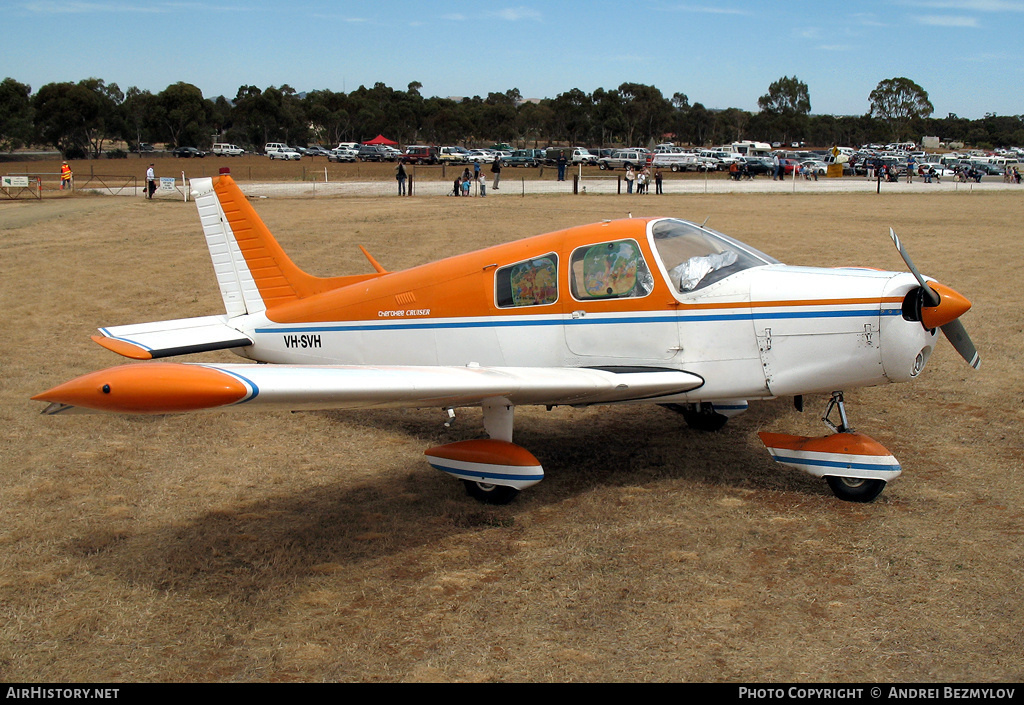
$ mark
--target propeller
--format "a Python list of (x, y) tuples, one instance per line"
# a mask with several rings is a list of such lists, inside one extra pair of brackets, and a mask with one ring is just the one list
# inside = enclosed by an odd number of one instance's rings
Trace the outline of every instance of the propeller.
[(978, 369), (980, 365), (980, 357), (964, 326), (958, 318), (971, 308), (970, 302), (959, 293), (950, 288), (934, 282), (928, 282), (917, 269), (895, 232), (890, 227), (890, 236), (905, 263), (920, 284), (922, 293), (919, 305), (919, 317), (923, 325), (927, 328), (939, 327), (956, 350), (972, 368)]

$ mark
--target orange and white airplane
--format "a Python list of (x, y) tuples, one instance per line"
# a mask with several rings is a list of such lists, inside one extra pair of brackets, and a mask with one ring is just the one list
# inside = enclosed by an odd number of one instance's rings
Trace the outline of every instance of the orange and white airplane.
[(713, 430), (747, 408), (748, 401), (794, 395), (800, 407), (804, 393), (833, 393), (823, 419), (833, 433), (817, 438), (761, 433), (761, 438), (776, 461), (825, 478), (838, 498), (870, 502), (902, 469), (889, 450), (848, 426), (841, 390), (917, 378), (935, 348), (940, 327), (973, 368), (979, 357), (958, 318), (971, 307), (963, 296), (920, 275), (896, 237), (889, 231), (911, 272), (793, 267), (703, 226), (670, 217), (607, 221), (536, 236), (397, 272), (387, 272), (364, 250), (374, 273), (321, 279), (303, 272), (286, 256), (229, 174), (190, 182), (226, 310), (222, 315), (102, 328), (94, 341), (126, 357), (145, 361), (224, 348), (265, 365), (153, 362), (123, 365), (84, 375), (32, 398), (50, 403), (44, 414), (81, 410), (150, 415), (208, 409), (336, 409), (437, 406), (453, 419), (456, 407), (482, 406), (486, 439), (456, 442), (425, 451), (431, 465), (465, 482), (469, 494), (485, 502), (504, 503), (543, 478), (542, 464), (527, 450), (512, 443), (515, 406), (659, 403), (680, 412), (691, 426)]

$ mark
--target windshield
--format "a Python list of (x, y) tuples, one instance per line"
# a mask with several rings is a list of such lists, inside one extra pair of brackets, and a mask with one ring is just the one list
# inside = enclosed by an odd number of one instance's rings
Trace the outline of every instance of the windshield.
[(772, 258), (720, 233), (681, 220), (664, 220), (654, 223), (651, 233), (653, 244), (662, 262), (674, 290), (680, 293), (686, 293), (700, 289), (745, 269), (778, 262)]

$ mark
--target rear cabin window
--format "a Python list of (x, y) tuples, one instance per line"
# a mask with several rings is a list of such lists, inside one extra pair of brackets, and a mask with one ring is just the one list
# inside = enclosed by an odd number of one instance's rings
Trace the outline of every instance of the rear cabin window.
[(553, 253), (498, 269), (495, 275), (497, 307), (502, 308), (548, 305), (556, 302), (558, 298), (557, 281), (557, 255)]
[(621, 240), (582, 247), (574, 251), (571, 258), (571, 287), (573, 297), (579, 300), (614, 299), (646, 296), (653, 290), (653, 278), (636, 241), (632, 240)]

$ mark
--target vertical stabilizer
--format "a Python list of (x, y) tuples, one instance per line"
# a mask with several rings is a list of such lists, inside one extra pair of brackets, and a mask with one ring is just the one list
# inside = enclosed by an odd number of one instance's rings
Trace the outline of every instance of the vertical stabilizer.
[(273, 307), (312, 295), (342, 283), (342, 278), (326, 279), (312, 276), (299, 269), (287, 256), (230, 176), (222, 175), (215, 179), (207, 177), (190, 180), (192, 189), (228, 316), (259, 313)]

